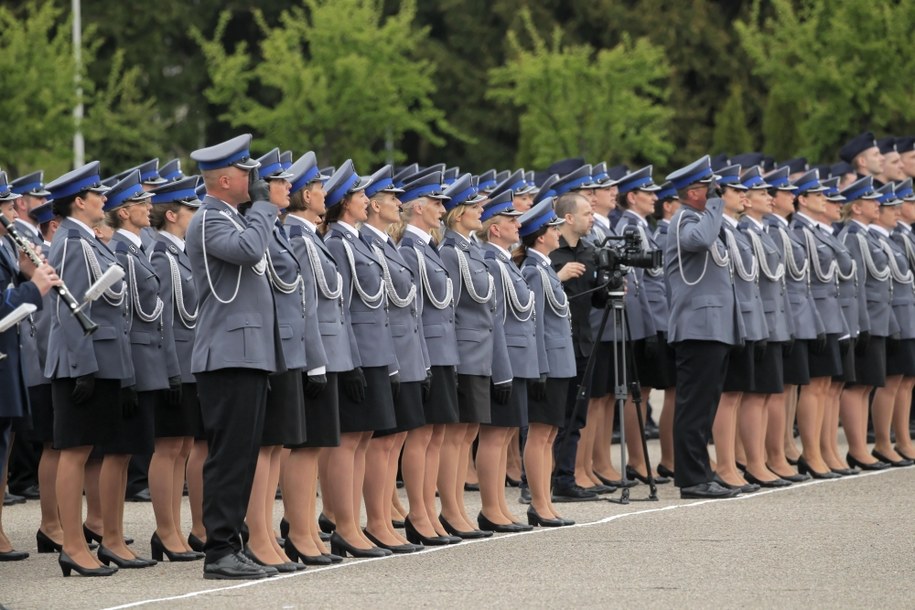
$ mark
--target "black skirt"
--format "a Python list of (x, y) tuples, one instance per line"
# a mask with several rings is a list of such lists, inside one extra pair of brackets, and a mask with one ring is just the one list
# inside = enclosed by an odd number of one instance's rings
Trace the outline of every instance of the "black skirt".
[(783, 380), (785, 385), (806, 385), (810, 382), (809, 359), (809, 340), (796, 339), (790, 348), (786, 345), (783, 355), (783, 366), (784, 378)]
[(401, 382), (397, 397), (394, 403), (397, 424), (393, 429), (375, 431), (373, 437), (385, 436), (411, 430), (424, 426), (426, 422), (423, 407), (421, 382)]
[(261, 443), (261, 447), (302, 443), (306, 440), (304, 399), (301, 375), (301, 369), (292, 369), (269, 377), (266, 412)]
[(120, 401), (121, 380), (96, 379), (92, 397), (85, 403), (74, 405), (72, 401), (72, 393), (75, 386), (75, 378), (60, 378), (52, 382), (52, 394), (54, 437), (54, 449), (65, 449), (102, 443), (111, 440), (116, 434), (118, 423), (122, 416)]
[(559, 428), (563, 427), (565, 422), (566, 404), (569, 389), (569, 385), (574, 378), (547, 378), (546, 387), (546, 398), (542, 401), (535, 400), (528, 395), (528, 417), (529, 423), (545, 424)]
[(455, 368), (451, 366), (432, 366), (430, 370), (432, 375), (430, 395), (428, 399), (424, 404), (424, 416), (426, 424), (447, 424), (458, 423), (460, 415), (457, 386), (458, 378)]
[(610, 342), (597, 342), (594, 347), (594, 366), (590, 382), (590, 398), (600, 398), (605, 396), (614, 392), (614, 351), (613, 349), (614, 343)]
[(165, 390), (153, 390), (137, 392), (138, 405), (135, 413), (128, 417), (119, 417), (114, 438), (107, 442), (101, 443), (95, 448), (103, 455), (131, 455), (148, 456), (152, 454), (154, 449), (155, 425), (156, 411), (167, 407)]
[(839, 342), (840, 352), (840, 356), (842, 364), (842, 371), (840, 374), (833, 376), (833, 381), (842, 382), (849, 384), (854, 383), (856, 379), (855, 368), (855, 341), (852, 339), (847, 339)]
[(886, 345), (886, 375), (891, 376), (902, 375), (908, 377), (915, 376), (915, 339), (903, 339), (901, 340), (887, 340)]
[(390, 382), (388, 366), (379, 367), (363, 367), (362, 370), (366, 380), (365, 399), (362, 403), (356, 403), (347, 396), (341, 384), (339, 388), (339, 399), (340, 427), (341, 433), (362, 432), (391, 429), (397, 424)]
[(755, 341), (746, 341), (745, 345), (741, 348), (732, 349), (728, 361), (727, 370), (723, 386), (723, 392), (749, 392), (753, 390), (755, 371)]
[(32, 424), (31, 435), (34, 441), (40, 443), (53, 443), (54, 432), (53, 423), (52, 387), (50, 383), (28, 387)]
[(820, 353), (815, 353), (813, 349), (809, 350), (808, 359), (810, 378), (832, 377), (842, 373), (842, 361), (838, 338), (839, 334), (827, 334), (827, 343), (825, 349)]
[(457, 374), (457, 388), (459, 411), (459, 423), (490, 423), (492, 407), (490, 393), (491, 378), (487, 376)]
[(755, 362), (754, 378), (753, 387), (749, 392), (759, 394), (780, 394), (784, 389), (783, 352), (785, 343), (779, 342), (768, 342), (760, 360)]
[(195, 436), (200, 431), (198, 427), (201, 421), (200, 408), (196, 383), (182, 383), (181, 404), (173, 409), (165, 400), (155, 413), (155, 438), (180, 437), (188, 437)]
[(871, 336), (862, 353), (855, 353), (855, 369), (856, 379), (855, 383), (850, 385), (862, 385), (878, 387), (884, 387), (886, 380), (886, 337)]
[(674, 350), (663, 337), (659, 337), (653, 353), (646, 349), (646, 343), (644, 339), (633, 342), (633, 354), (640, 384), (646, 388), (659, 389), (673, 388), (676, 384), (676, 366)]
[(511, 428), (518, 428), (527, 426), (528, 422), (527, 405), (528, 401), (527, 394), (527, 379), (515, 378), (512, 382), (512, 392), (506, 405), (498, 404), (492, 396), (491, 409), (491, 420), (488, 425)]
[[(338, 379), (337, 373), (326, 372), (327, 384), (320, 394), (314, 398), (304, 397), (305, 420), (307, 427), (306, 437), (304, 443), (294, 444), (287, 444), (288, 448), (315, 447), (335, 447), (340, 445), (340, 419), (339, 412)], [(302, 379), (303, 389), (307, 377), (307, 373), (302, 373)]]

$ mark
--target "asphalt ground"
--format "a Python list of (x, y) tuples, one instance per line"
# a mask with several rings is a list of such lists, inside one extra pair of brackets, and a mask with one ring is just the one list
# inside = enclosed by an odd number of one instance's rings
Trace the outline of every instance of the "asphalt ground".
[[(37, 500), (3, 509), (3, 525), (15, 548), (33, 553), (26, 561), (0, 563), (0, 603), (9, 608), (278, 608), (339, 608), (488, 607), (507, 608), (626, 607), (915, 608), (915, 522), (911, 508), (915, 495), (915, 468), (902, 468), (828, 481), (811, 481), (780, 490), (759, 492), (729, 500), (699, 501), (681, 499), (672, 484), (659, 486), (659, 502), (641, 501), (649, 495), (647, 485), (634, 486), (628, 506), (604, 501), (558, 505), (564, 516), (577, 520), (577, 526), (507, 535), (383, 559), (353, 560), (328, 568), (311, 568), (293, 575), (252, 582), (203, 581), (201, 563), (163, 563), (145, 570), (123, 570), (110, 578), (62, 578), (55, 554), (36, 554), (34, 543), (39, 516)], [(127, 504), (124, 531), (137, 539), (135, 550), (149, 557), (149, 537), (155, 527), (150, 504)], [(465, 499), (471, 516), (479, 509), (479, 493), (467, 493)], [(521, 518), (526, 507), (515, 503), (519, 490), (507, 488), (510, 504)], [(650, 442), (650, 451), (657, 460), (657, 441)], [(283, 509), (277, 503), (276, 519)]]

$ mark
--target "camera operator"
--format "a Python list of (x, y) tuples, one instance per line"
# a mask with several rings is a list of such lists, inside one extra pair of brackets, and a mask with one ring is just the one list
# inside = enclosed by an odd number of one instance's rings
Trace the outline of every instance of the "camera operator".
[(598, 286), (595, 250), (581, 238), (588, 235), (593, 222), (591, 205), (587, 198), (576, 192), (570, 192), (558, 197), (555, 206), (555, 214), (566, 221), (560, 227), (559, 247), (550, 254), (552, 264), (570, 300), (570, 309), (573, 343), (576, 362), (576, 378), (569, 384), (564, 427), (568, 432), (560, 430), (554, 447), (555, 469), (553, 480), (553, 501), (578, 501), (597, 500), (597, 494), (585, 490), (575, 484), (575, 461), (581, 429), (586, 423), (587, 411), (581, 408), (576, 415), (575, 410), (577, 390), (594, 346), (594, 339), (589, 316), (592, 307), (603, 307), (604, 291), (594, 291), (591, 296), (574, 297)]

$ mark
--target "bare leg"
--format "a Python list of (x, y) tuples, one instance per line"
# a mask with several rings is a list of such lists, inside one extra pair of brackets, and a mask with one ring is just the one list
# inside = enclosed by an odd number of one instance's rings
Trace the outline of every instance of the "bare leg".
[(408, 500), (410, 522), (421, 535), (428, 537), (436, 535), (432, 520), (437, 520), (435, 515), (428, 514), (425, 496), (427, 458), (433, 433), (433, 425), (427, 425), (407, 432), (401, 463), (401, 468)]
[(118, 557), (125, 559), (134, 559), (135, 555), (127, 546), (124, 541), (123, 524), (123, 510), (126, 488), (127, 470), (131, 455), (127, 454), (114, 454), (105, 456), (102, 461), (99, 483), (103, 529), (102, 534), (104, 546)]
[(503, 515), (500, 506), (500, 496), (504, 496), (504, 474), (501, 470), (502, 459), (505, 451), (505, 439), (511, 429), (494, 426), (485, 425), (480, 427), (477, 455), (478, 467), (477, 471), (480, 479), (480, 492), (482, 503), (481, 513), (488, 519), (496, 524), (508, 524), (512, 521)]
[(73, 448), (61, 449), (59, 458), (56, 490), (59, 506), (60, 519), (63, 532), (63, 551), (75, 562), (84, 568), (93, 568), (101, 565), (89, 550), (82, 529), (82, 498), (85, 476), (85, 467), (93, 446), (83, 446)]
[(264, 497), (265, 512), (264, 513), (265, 521), (264, 525), (269, 534), (268, 540), (275, 552), (281, 559), (284, 563), (289, 562), (289, 558), (277, 540), (277, 533), (274, 527), (274, 515), (276, 504), (276, 493), (278, 488), (283, 458), (290, 451), (281, 446), (275, 446), (272, 450), (270, 457), (270, 466), (268, 483), (266, 493)]
[(63, 539), (63, 533), (58, 508), (58, 503), (56, 491), (56, 482), (60, 451), (53, 449), (51, 443), (44, 443), (38, 469), (38, 478), (40, 493), (41, 523), (38, 529), (55, 542), (61, 543)]
[(664, 393), (663, 408), (658, 421), (661, 453), (659, 464), (664, 466), (672, 471), (675, 469), (674, 458), (674, 446), (673, 427), (676, 399), (676, 393), (675, 388), (667, 388)]
[(268, 565), (273, 565), (285, 562), (283, 558), (277, 553), (271, 540), (273, 536), (272, 524), (268, 529), (268, 518), (266, 508), (266, 498), (269, 494), (271, 503), (275, 496), (275, 487), (270, 490), (270, 476), (271, 464), (274, 446), (260, 447), (257, 459), (253, 484), (249, 499), (246, 520), (249, 532), (249, 538), (247, 544), (247, 549), (256, 556), (258, 560)]
[(867, 440), (868, 397), (872, 388), (868, 386), (848, 386), (843, 390), (841, 398), (841, 419), (848, 443), (849, 454), (860, 462), (866, 464), (876, 463), (876, 459), (872, 457), (868, 451)]
[(799, 397), (798, 385), (786, 385), (784, 393), (785, 399), (786, 414), (784, 434), (784, 451), (787, 460), (797, 461), (801, 454), (796, 445), (794, 438), (794, 427), (796, 416)]
[[(185, 544), (180, 534), (180, 522), (175, 522), (175, 480), (176, 466), (179, 462), (184, 445), (184, 439), (180, 437), (156, 438), (154, 452), (150, 462), (148, 478), (149, 486), (156, 523), (156, 532), (166, 549), (180, 552), (186, 550)], [(178, 493), (179, 503), (181, 495), (179, 489)], [(183, 482), (183, 476), (179, 479)]]
[(202, 541), (206, 542), (206, 532), (203, 522), (203, 466), (208, 454), (208, 446), (206, 441), (194, 440), (186, 466), (186, 474), (188, 485), (188, 496), (192, 522), (190, 533)]
[(735, 450), (738, 410), (741, 401), (742, 393), (738, 392), (728, 392), (722, 394), (714, 421), (713, 428), (713, 434), (716, 458), (716, 474), (727, 483), (738, 487), (747, 484), (736, 467), (735, 456)]
[(465, 482), (471, 484), (479, 484), (479, 480), (473, 453), (472, 443), (467, 449), (467, 454), (464, 459), (464, 463), (466, 467), (466, 472), (464, 478)]
[(776, 480), (776, 476), (771, 473), (766, 465), (766, 459), (765, 444), (768, 420), (768, 412), (767, 405), (772, 395), (752, 394), (743, 394), (739, 414), (740, 435), (743, 440), (743, 446), (745, 450), (747, 471), (759, 480), (764, 482)]
[(820, 452), (820, 440), (824, 417), (826, 393), (831, 380), (828, 376), (811, 379), (810, 384), (801, 388), (797, 409), (797, 421), (803, 449), (803, 456), (811, 468), (818, 472), (828, 472), (828, 467)]
[[(580, 430), (580, 439), (576, 455), (575, 476), (575, 483), (583, 488), (588, 488), (594, 485), (593, 475), (594, 463), (594, 450), (598, 443), (598, 436), (602, 421), (606, 416), (602, 408), (601, 399), (591, 399), (588, 404), (587, 424)], [(609, 437), (605, 440), (609, 447)], [(599, 439), (602, 444), (605, 439)]]
[(85, 492), (87, 511), (85, 522), (86, 527), (92, 531), (101, 535), (103, 530), (100, 490), (100, 480), (102, 464), (102, 458), (90, 458), (85, 465)]
[(515, 481), (520, 481), (522, 470), (522, 461), (520, 445), (520, 429), (515, 429), (508, 444), (507, 467), (506, 471), (507, 477)]
[(469, 429), (477, 430), (475, 425), (457, 423), (445, 425), (442, 445), (437, 476), (437, 485), (441, 502), (441, 515), (454, 527), (460, 531), (468, 531), (476, 529), (467, 518), (463, 503), (464, 485), (463, 475), (466, 471), (463, 461), (465, 440), (470, 434)]
[[(593, 413), (599, 413), (596, 419), (599, 423), (592, 449), (593, 461), (593, 471), (610, 480), (620, 480), (623, 475), (613, 466), (611, 454), (611, 441), (615, 418), (615, 405), (612, 395), (607, 395), (598, 399), (593, 399), (589, 404), (588, 421), (590, 425), (592, 412), (591, 404), (597, 401), (598, 405)], [(582, 451), (580, 443), (578, 453)]]
[[(481, 428), (480, 424), (469, 424), (465, 431), (465, 436), (463, 440), (463, 446), (460, 455), (461, 462), (458, 469), (459, 476), (457, 482), (458, 486), (455, 493), (462, 516), (463, 522), (469, 524), (473, 530), (473, 522), (467, 514), (464, 502), (464, 485), (465, 481), (460, 478), (461, 473), (466, 473), (468, 468), (467, 461), (471, 459), (470, 448), (474, 440), (479, 434)], [(456, 526), (454, 522), (449, 520), (451, 524)]]
[(557, 517), (552, 509), (550, 490), (550, 474), (552, 469), (550, 437), (556, 434), (556, 427), (538, 423), (530, 423), (524, 453), (524, 465), (531, 494), (531, 505), (542, 518), (552, 518)]
[(877, 388), (872, 405), (872, 414), (875, 436), (874, 450), (890, 460), (898, 461), (902, 458), (893, 447), (890, 434), (893, 421), (893, 416), (896, 404), (896, 396), (902, 381), (902, 375), (887, 376), (884, 387)]
[(513, 439), (512, 430), (518, 431), (516, 428), (507, 428), (504, 437), (504, 449), (502, 453), (499, 468), (502, 475), (503, 483), (497, 495), (499, 504), (499, 508), (503, 516), (513, 522), (518, 522), (517, 518), (509, 508), (507, 502), (504, 483), (507, 467), (508, 451), (508, 445), (513, 442), (517, 442), (517, 438)]
[[(626, 415), (624, 419), (624, 425), (626, 429), (626, 439), (628, 462), (640, 475), (647, 476), (647, 472), (644, 454), (641, 441), (642, 437), (638, 421), (638, 416), (635, 409), (635, 403), (631, 395), (628, 395), (626, 403)], [(647, 400), (644, 398), (650, 395), (650, 388), (644, 388), (642, 395), (643, 399), (640, 407), (643, 421), (647, 421)]]
[(326, 549), (320, 539), (316, 542), (311, 534), (310, 525), (313, 521), (315, 525), (315, 535), (317, 536), (315, 508), (319, 448), (304, 447), (292, 450), (281, 470), (284, 510), (284, 516), (289, 525), (288, 537), (297, 551), (307, 556), (314, 556), (324, 553)]
[(844, 384), (840, 382), (832, 381), (828, 387), (825, 405), (824, 421), (820, 439), (821, 452), (825, 462), (830, 469), (843, 469), (848, 467), (843, 457), (839, 454), (838, 445), (838, 432), (840, 401), (841, 392)]
[(441, 452), (445, 433), (446, 425), (437, 424), (432, 426), (432, 431), (425, 456), (426, 463), (424, 471), (423, 500), (427, 517), (430, 521), (437, 535), (443, 535), (447, 533), (437, 516), (439, 512), (436, 504), (435, 494), (437, 487), (437, 480), (440, 467)]
[(365, 462), (365, 470), (363, 490), (366, 513), (366, 530), (372, 534), (384, 544), (393, 545), (400, 543), (387, 533), (390, 523), (386, 523), (386, 512), (385, 507), (390, 505), (390, 497), (386, 481), (388, 474), (388, 463), (395, 439), (395, 434), (381, 437), (373, 438), (369, 441)]
[[(394, 435), (393, 445), (388, 455), (387, 475), (384, 479), (385, 491), (386, 496), (395, 499), (399, 506), (400, 502), (396, 486), (396, 477), (402, 452), (408, 432), (402, 432)], [(385, 506), (384, 524), (390, 537), (397, 540), (397, 544), (408, 544), (406, 540), (393, 525), (395, 504), (389, 501)], [(422, 506), (422, 478), (419, 482), (419, 494), (420, 506)], [(399, 517), (405, 518), (407, 513), (406, 508)], [(424, 458), (421, 464), (425, 464)]]
[(915, 448), (913, 448), (909, 424), (911, 411), (913, 390), (915, 386), (915, 377), (903, 377), (902, 381), (896, 396), (896, 402), (893, 417), (893, 427), (896, 437), (896, 444), (895, 449), (900, 456), (909, 459), (915, 458)]

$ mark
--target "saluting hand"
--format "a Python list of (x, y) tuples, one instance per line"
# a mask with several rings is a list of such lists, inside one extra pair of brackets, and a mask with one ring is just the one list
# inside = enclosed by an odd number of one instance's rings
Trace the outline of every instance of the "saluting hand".
[(585, 264), (578, 262), (569, 262), (564, 265), (557, 273), (558, 278), (563, 282), (568, 281), (566, 280), (577, 278), (583, 275), (586, 269)]

